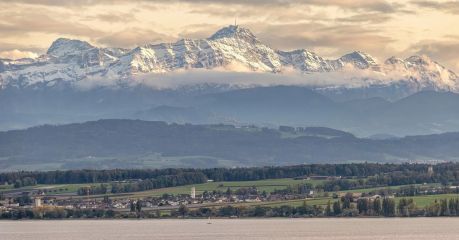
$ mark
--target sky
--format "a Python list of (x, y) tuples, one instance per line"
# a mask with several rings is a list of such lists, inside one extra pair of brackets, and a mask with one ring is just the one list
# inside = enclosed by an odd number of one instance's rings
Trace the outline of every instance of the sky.
[(111, 1), (105, 0), (94, 1), (90, 0), (0, 0), (0, 57), (7, 58), (35, 57), (46, 52), (51, 43), (59, 37), (64, 37), (85, 40), (96, 46), (129, 48), (149, 43), (174, 42), (182, 38), (206, 38), (221, 28), (234, 23), (236, 18), (238, 25), (248, 28), (262, 41), (274, 48), (284, 50), (304, 48), (315, 52), (327, 58), (335, 58), (355, 50), (367, 52), (382, 62), (388, 57), (395, 56), (404, 58), (416, 54), (425, 54), (454, 71), (459, 72), (459, 1), (407, 0), (403, 1), (381, 0), (184, 0), (135, 0), (127, 1), (115, 0)]

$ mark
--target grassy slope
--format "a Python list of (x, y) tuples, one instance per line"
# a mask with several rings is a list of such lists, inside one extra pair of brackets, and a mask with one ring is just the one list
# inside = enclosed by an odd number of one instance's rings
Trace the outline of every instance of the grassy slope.
[[(168, 188), (164, 188), (126, 194), (133, 198), (149, 197), (160, 196), (165, 193), (177, 195), (178, 194), (190, 194), (191, 187), (195, 186), (196, 190), (196, 194), (200, 194), (205, 191), (211, 191), (215, 190), (226, 191), (228, 187), (232, 190), (234, 190), (245, 187), (250, 187), (255, 186), (260, 191), (272, 192), (277, 189), (278, 190), (284, 189), (290, 186), (295, 186), (299, 184), (306, 183), (310, 183), (314, 185), (324, 182), (321, 180), (298, 180), (287, 178), (283, 179), (273, 179), (254, 181), (245, 181), (223, 182), (210, 182), (201, 184), (189, 185)], [(112, 194), (115, 198), (118, 194)], [(124, 193), (122, 197), (127, 196)], [(110, 196), (111, 194), (107, 194)]]
[[(415, 200), (416, 206), (422, 208), (430, 204), (435, 202), (435, 200), (445, 199), (458, 198), (459, 196), (459, 194), (441, 194), (437, 195), (426, 195), (410, 197), (404, 197), (407, 198), (411, 198)], [(398, 200), (401, 198), (396, 198), (396, 202), (398, 203)]]

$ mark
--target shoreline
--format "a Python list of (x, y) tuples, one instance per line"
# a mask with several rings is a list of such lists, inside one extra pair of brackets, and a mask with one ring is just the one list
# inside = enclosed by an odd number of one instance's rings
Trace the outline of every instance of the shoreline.
[[(393, 217), (364, 216), (360, 217), (270, 217), (256, 218), (252, 217), (230, 218), (225, 218), (221, 217), (211, 218), (210, 221), (219, 220), (235, 220), (233, 221), (242, 220), (286, 220), (284, 221), (291, 220), (335, 220), (339, 219), (348, 220), (356, 219), (360, 220), (367, 219), (365, 220), (388, 219), (455, 219), (455, 218), (459, 219), (459, 217), (455, 216), (448, 216), (428, 217), (424, 216), (416, 217), (398, 217), (400, 216)], [(67, 218), (63, 219), (0, 219), (0, 223), (3, 222), (29, 222), (48, 221), (52, 222), (59, 221), (151, 221), (149, 220), (156, 221), (201, 221), (210, 220), (207, 218)]]

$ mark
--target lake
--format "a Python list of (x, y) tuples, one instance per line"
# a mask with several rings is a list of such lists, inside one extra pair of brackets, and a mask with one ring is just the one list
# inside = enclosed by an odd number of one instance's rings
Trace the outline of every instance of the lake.
[(190, 239), (211, 240), (219, 239), (226, 240), (265, 239), (296, 239), (329, 240), (370, 239), (374, 240), (411, 239), (440, 239), (445, 240), (459, 239), (459, 218), (358, 218), (354, 219), (342, 218), (316, 219), (212, 219), (208, 225), (209, 220), (61, 220), (39, 221), (0, 221), (0, 240), (38, 239), (42, 240), (63, 239), (69, 240), (80, 239), (92, 240), (133, 239)]

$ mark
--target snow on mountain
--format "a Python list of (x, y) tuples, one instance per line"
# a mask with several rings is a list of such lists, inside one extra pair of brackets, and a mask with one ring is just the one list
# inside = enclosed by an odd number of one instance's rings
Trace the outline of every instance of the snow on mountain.
[(58, 38), (60, 39), (55, 40), (50, 47), (47, 52), (47, 55), (51, 55), (57, 57), (63, 57), (66, 55), (77, 55), (87, 50), (95, 48), (88, 43), (83, 41), (63, 38)]
[(232, 25), (221, 29), (208, 38), (199, 40), (183, 39), (173, 43), (149, 44), (129, 50), (114, 48), (99, 48), (83, 41), (60, 38), (53, 42), (46, 54), (36, 59), (24, 59), (16, 60), (0, 59), (0, 87), (13, 86), (30, 86), (40, 82), (50, 85), (57, 81), (64, 81), (72, 83), (93, 77), (112, 78), (116, 82), (120, 80), (130, 81), (135, 76), (147, 73), (164, 73), (182, 69), (206, 69), (227, 68), (234, 70), (275, 73), (281, 73), (288, 68), (292, 68), (304, 74), (315, 73), (337, 72), (351, 68), (354, 72), (365, 71), (375, 72), (382, 76), (388, 76), (384, 81), (378, 80), (377, 83), (389, 84), (406, 80), (419, 88), (439, 89), (455, 91), (459, 89), (457, 75), (426, 56), (413, 56), (404, 60), (393, 57), (381, 64), (374, 58), (367, 53), (356, 51), (345, 55), (337, 59), (325, 59), (313, 52), (303, 49), (288, 51), (282, 51), (271, 48), (263, 43), (249, 30), (239, 26)]
[(347, 54), (343, 56), (337, 60), (337, 65), (340, 66), (344, 66), (345, 64), (349, 64), (354, 66), (357, 68), (362, 69), (366, 69), (370, 68), (377, 71), (378, 67), (377, 60), (368, 54), (360, 51), (354, 51), (354, 52)]
[(400, 76), (412, 81), (422, 88), (436, 89), (441, 90), (458, 91), (458, 84), (459, 78), (455, 73), (426, 56), (419, 56), (415, 55), (403, 60), (399, 58), (392, 57), (386, 60), (384, 66), (386, 72), (395, 72), (400, 73)]
[(291, 66), (295, 69), (297, 69), (303, 72), (328, 72), (336, 70), (336, 66), (334, 65), (332, 61), (327, 60), (319, 56), (315, 53), (304, 49), (299, 49), (301, 50), (296, 50), (288, 52), (284, 52), (280, 51), (278, 52), (281, 57), (282, 62), (283, 66)]

